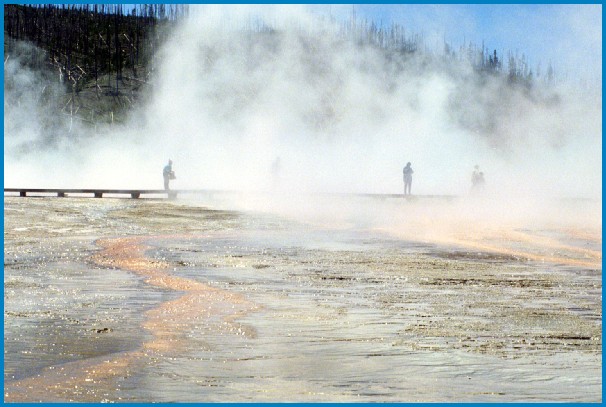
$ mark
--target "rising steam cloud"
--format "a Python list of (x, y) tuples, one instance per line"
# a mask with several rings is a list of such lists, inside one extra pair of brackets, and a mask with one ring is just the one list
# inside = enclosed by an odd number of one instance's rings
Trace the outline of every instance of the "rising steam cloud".
[(161, 167), (171, 157), (177, 174), (174, 188), (205, 188), (262, 191), (317, 192), (402, 193), (402, 166), (410, 160), (414, 169), (413, 194), (468, 194), (472, 167), (478, 163), (486, 174), (489, 193), (509, 195), (601, 198), (601, 90), (590, 90), (563, 83), (550, 88), (540, 84), (531, 88), (508, 85), (503, 77), (477, 75), (465, 61), (450, 61), (438, 51), (403, 54), (366, 45), (343, 34), (342, 27), (318, 20), (301, 6), (201, 6), (174, 31), (157, 56), (155, 75), (148, 97), (125, 125), (94, 129), (56, 119), (56, 112), (41, 111), (41, 88), (52, 86), (49, 77), (27, 70), (15, 54), (5, 64), (5, 186), (107, 188), (162, 188)]

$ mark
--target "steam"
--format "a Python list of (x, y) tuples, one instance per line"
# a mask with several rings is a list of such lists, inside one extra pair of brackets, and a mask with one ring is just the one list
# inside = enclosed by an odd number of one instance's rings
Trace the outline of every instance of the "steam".
[(56, 119), (56, 112), (42, 111), (44, 92), (54, 92), (49, 77), (27, 69), (16, 54), (5, 63), (5, 186), (85, 188), (162, 188), (161, 169), (171, 157), (177, 177), (172, 186), (176, 189), (211, 189), (251, 191), (365, 193), (402, 193), (402, 166), (410, 160), (414, 169), (412, 192), (417, 195), (469, 195), (471, 170), (477, 163), (486, 174), (488, 195), (504, 197), (587, 197), (601, 200), (601, 91), (561, 83), (555, 88), (511, 86), (497, 76), (478, 76), (465, 61), (448, 61), (437, 53), (401, 54), (352, 41), (339, 28), (317, 18), (303, 6), (201, 6), (175, 30), (158, 56), (153, 88), (146, 103), (123, 125), (92, 128)]

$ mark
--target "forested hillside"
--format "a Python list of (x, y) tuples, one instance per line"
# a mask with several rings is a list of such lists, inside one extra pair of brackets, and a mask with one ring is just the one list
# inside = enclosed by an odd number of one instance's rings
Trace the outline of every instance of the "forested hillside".
[[(38, 6), (8, 5), (4, 6), (5, 60), (18, 57), (24, 65), (43, 74), (50, 82), (60, 84), (63, 91), (50, 97), (61, 111), (89, 123), (105, 122), (124, 119), (124, 113), (138, 100), (154, 69), (153, 58), (158, 48), (174, 23), (187, 14), (187, 5), (140, 5), (127, 10), (125, 5), (73, 5), (42, 5)], [(41, 94), (52, 92), (48, 89), (40, 89)]]
[[(60, 88), (46, 87), (42, 82), (40, 90), (40, 103), (45, 103), (73, 120), (91, 124), (123, 122), (129, 110), (139, 102), (154, 80), (155, 59), (161, 46), (177, 23), (188, 15), (188, 5), (86, 5), (4, 5), (5, 41), (5, 62), (11, 58), (19, 58), (21, 64), (40, 73), (52, 84), (58, 84)], [(550, 65), (543, 74), (539, 65), (534, 71), (529, 65), (525, 55), (520, 56), (509, 53), (506, 59), (495, 50), (471, 43), (456, 47), (446, 43), (440, 55), (426, 49), (423, 37), (395, 24), (389, 27), (381, 27), (371, 21), (360, 21), (353, 18), (349, 22), (341, 23), (338, 33), (342, 40), (354, 42), (361, 46), (382, 50), (387, 58), (400, 61), (420, 56), (433, 66), (437, 59), (446, 71), (450, 66), (464, 62), (472, 67), (479, 81), (484, 75), (494, 75), (504, 78), (509, 85), (529, 87), (539, 84), (544, 87), (553, 81), (553, 70)], [(266, 42), (268, 37), (280, 36), (280, 31), (260, 23), (241, 28), (249, 33), (248, 39), (252, 47), (256, 40)], [(9, 88), (15, 84), (5, 74), (5, 86)]]

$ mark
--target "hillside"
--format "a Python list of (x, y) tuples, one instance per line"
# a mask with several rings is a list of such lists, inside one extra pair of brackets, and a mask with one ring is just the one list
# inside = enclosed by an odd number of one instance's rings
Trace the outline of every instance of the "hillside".
[[(4, 55), (5, 61), (18, 60), (18, 64), (44, 78), (32, 92), (40, 94), (37, 103), (61, 116), (68, 116), (71, 122), (76, 121), (92, 126), (125, 122), (128, 112), (138, 105), (153, 83), (158, 51), (181, 19), (188, 15), (188, 6), (172, 5), (139, 5), (127, 11), (126, 5), (44, 5), (38, 6), (6, 5), (4, 9)], [(444, 71), (455, 70), (462, 63), (471, 65), (475, 74), (473, 81), (482, 86), (483, 77), (490, 76), (501, 77), (505, 86), (529, 88), (536, 85), (544, 86), (554, 80), (551, 66), (542, 78), (530, 68), (525, 58), (509, 54), (505, 65), (502, 57), (496, 51), (470, 43), (457, 48), (445, 43), (442, 55), (435, 55), (425, 50), (422, 35), (406, 34), (406, 30), (396, 24), (389, 27), (379, 27), (374, 22), (355, 21), (342, 24), (338, 34), (341, 41), (354, 42), (359, 47), (379, 50), (385, 59), (393, 62), (393, 73), (398, 76), (403, 69), (409, 69), (411, 60), (425, 60), (418, 69), (431, 69), (437, 65)], [(243, 36), (253, 59), (255, 47), (280, 42), (280, 31), (262, 24), (242, 28), (247, 34)], [(5, 89), (9, 95), (20, 94), (11, 90), (14, 80), (5, 74)], [(310, 60), (321, 59), (322, 55), (313, 55), (315, 46), (309, 46)], [(20, 103), (19, 100), (5, 100), (5, 104)], [(471, 127), (486, 126), (485, 124), (471, 123)], [(208, 53), (203, 59), (212, 58), (212, 53)], [(311, 38), (303, 32), (301, 38)]]
[[(43, 5), (39, 6), (4, 5), (4, 61), (17, 58), (23, 66), (42, 75), (51, 85), (57, 85), (57, 89), (51, 91), (44, 84), (40, 91), (42, 98), (60, 113), (89, 124), (113, 123), (123, 121), (128, 110), (139, 101), (153, 71), (153, 56), (173, 24), (186, 13), (186, 7), (174, 5), (162, 7), (155, 5), (142, 5), (127, 12), (124, 5)], [(11, 86), (10, 77), (6, 86)]]

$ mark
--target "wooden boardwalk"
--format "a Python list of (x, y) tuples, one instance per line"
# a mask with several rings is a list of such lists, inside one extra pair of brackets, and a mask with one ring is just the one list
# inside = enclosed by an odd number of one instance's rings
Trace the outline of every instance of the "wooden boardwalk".
[(96, 198), (102, 198), (105, 194), (106, 198), (109, 195), (130, 195), (131, 198), (139, 198), (143, 195), (158, 195), (173, 199), (177, 197), (178, 191), (154, 190), (136, 190), (114, 189), (70, 189), (26, 188), (4, 188), (5, 197), (7, 193), (18, 193), (20, 197), (35, 196), (45, 196), (50, 194), (55, 195), (58, 197), (65, 197), (70, 196), (67, 194), (75, 195), (91, 195)]
[[(144, 189), (76, 189), (54, 188), (4, 188), (5, 196), (10, 196), (31, 197), (36, 196), (40, 197), (49, 196), (63, 197), (74, 196), (80, 197), (87, 196), (98, 198), (109, 197), (118, 197), (122, 195), (126, 195), (136, 199), (146, 195), (153, 198), (176, 199), (179, 195), (188, 194), (204, 195), (208, 197), (219, 195), (241, 195), (249, 193), (254, 194), (272, 194), (269, 192), (252, 192), (221, 190), (172, 190), (152, 189), (148, 190)], [(403, 199), (415, 201), (419, 199), (424, 199), (452, 200), (457, 197), (453, 195), (413, 195), (405, 196), (401, 194), (361, 193), (313, 193), (308, 195), (323, 197), (342, 198), (350, 197), (380, 199)]]

